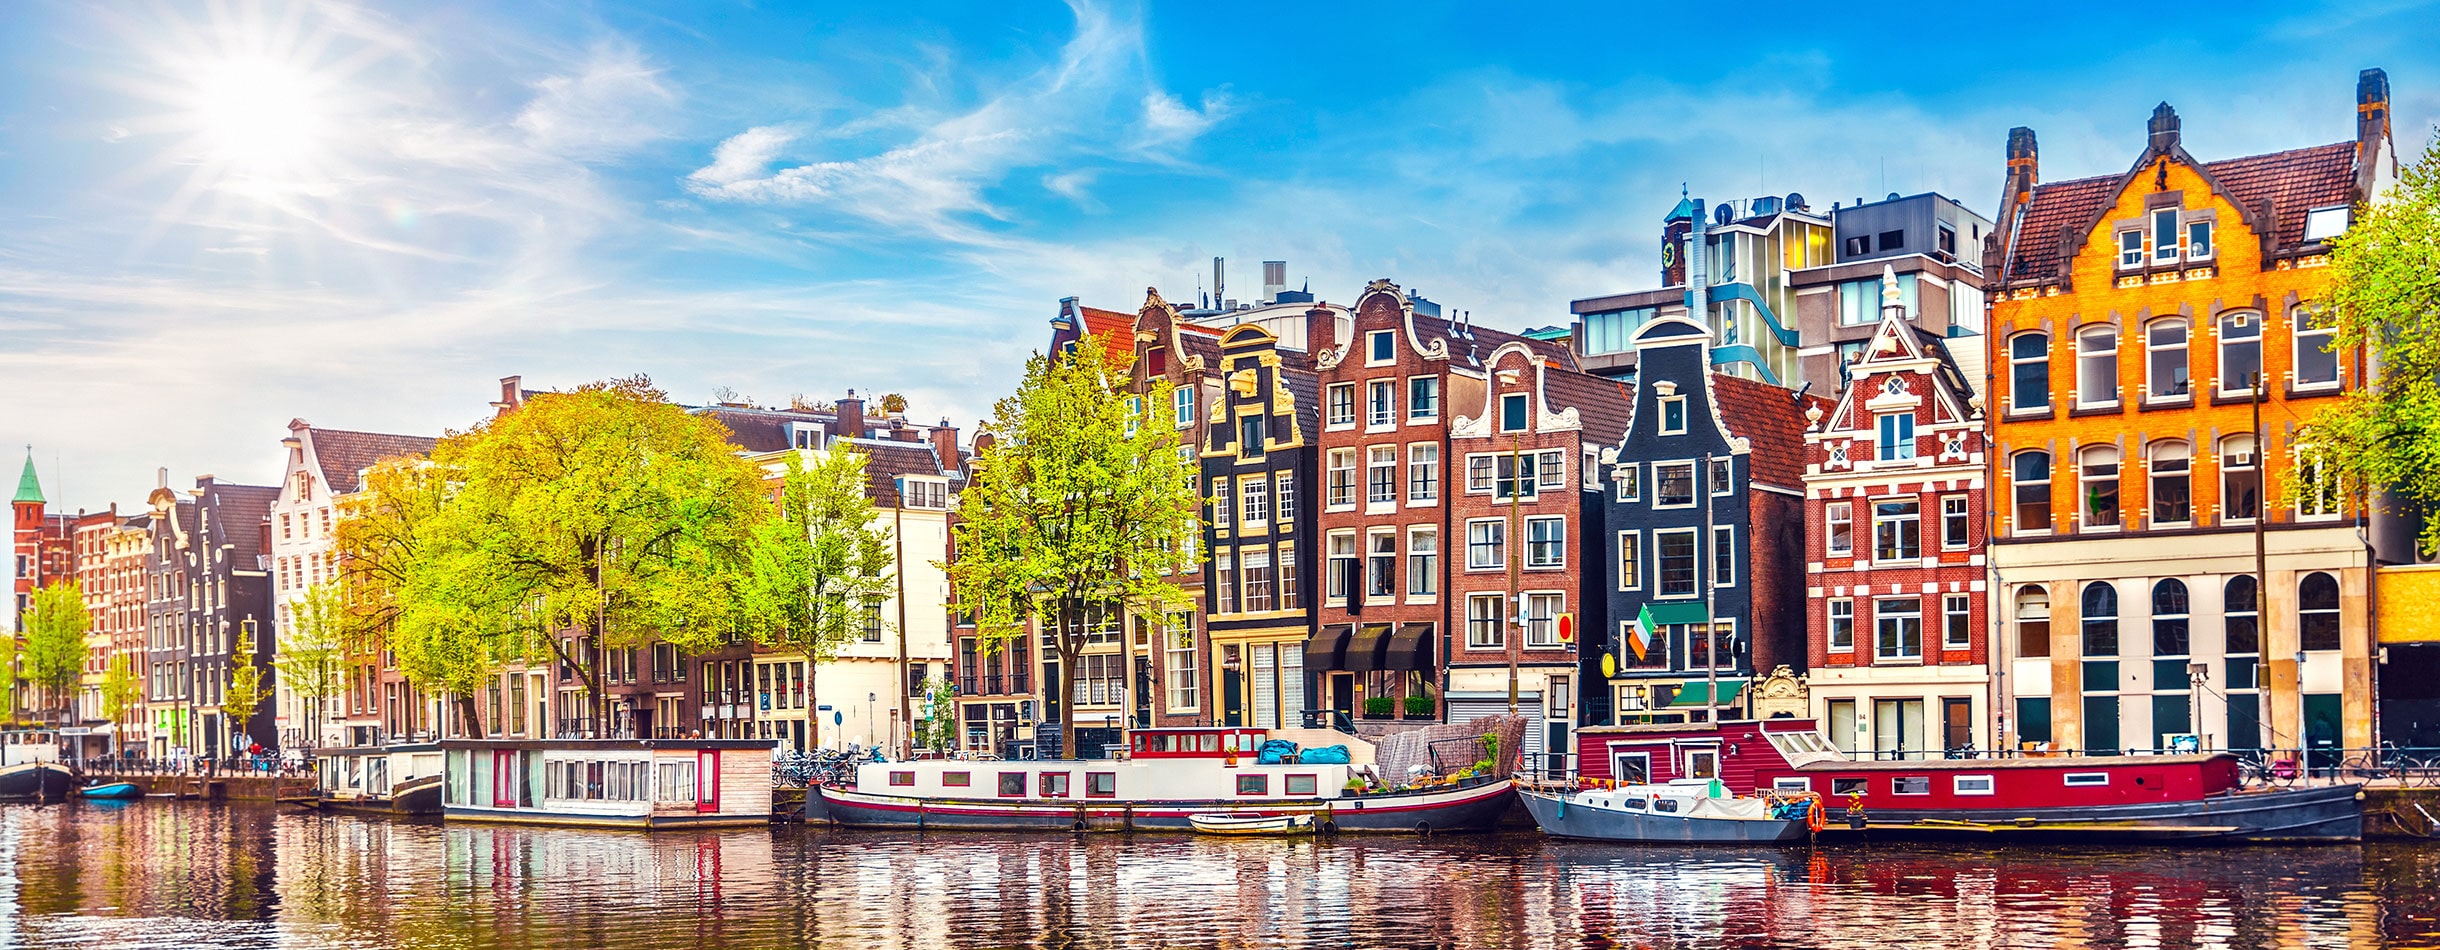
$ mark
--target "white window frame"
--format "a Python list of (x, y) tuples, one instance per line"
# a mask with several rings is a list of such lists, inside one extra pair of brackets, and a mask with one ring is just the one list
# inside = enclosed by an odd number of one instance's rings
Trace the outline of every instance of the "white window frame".
[(1352, 591), (1346, 585), (1361, 585), (1361, 576), (1351, 577), (1343, 565), (1352, 559), (1358, 566), (1356, 574), (1361, 575), (1362, 554), (1357, 532), (1353, 529), (1334, 529), (1325, 535), (1325, 567), (1324, 604), (1328, 606), (1344, 606), (1349, 602)]
[[(1966, 650), (1971, 649), (1974, 626), (1971, 621), (1971, 595), (1966, 593), (1948, 593), (1942, 595), (1942, 625), (1941, 644), (1943, 650)], [(1952, 618), (1966, 618), (1962, 623), (1953, 622)], [(1951, 637), (1953, 633), (1962, 633), (1962, 638)]]
[[(1695, 507), (1701, 495), (1702, 485), (1700, 479), (1703, 473), (1697, 471), (1698, 466), (1695, 460), (1657, 461), (1650, 463), (1654, 473), (1654, 490), (1651, 503), (1654, 509), (1685, 509)], [(1672, 504), (1665, 503), (1661, 488), (1664, 468), (1673, 470), (1682, 468), (1685, 472), (1688, 489), (1684, 503)]]
[(1554, 650), (1564, 648), (1557, 634), (1557, 617), (1566, 612), (1566, 594), (1561, 590), (1529, 590), (1521, 592), (1522, 602), (1521, 613), (1525, 620), (1523, 645), (1524, 649)]
[[(2007, 338), (2009, 373), (2007, 379), (2010, 392), (2006, 412), (2013, 414), (2045, 413), (2052, 411), (2053, 389), (2049, 375), (2049, 363), (2052, 338), (2047, 331), (2034, 330), (2015, 334)], [(2036, 404), (2026, 404), (2023, 399), (2026, 390), (2018, 384), (2019, 368), (2036, 364), (2041, 367), (2042, 399)], [(2039, 355), (2027, 356), (2020, 354), (2020, 342), (2037, 339), (2041, 342)]]
[(1296, 515), (1296, 491), (1294, 471), (1284, 469), (1274, 473), (1275, 486), (1273, 490), (1273, 500), (1276, 512), (1276, 520), (1281, 523), (1293, 523)]
[[(1440, 379), (1434, 375), (1413, 376), (1407, 379), (1406, 413), (1409, 423), (1435, 421), (1439, 419), (1441, 411)], [(1417, 407), (1420, 384), (1427, 384), (1430, 392), (1430, 405), (1426, 407)]]
[(1325, 454), (1325, 511), (1355, 511), (1359, 506), (1363, 490), (1360, 478), (1362, 460), (1356, 447), (1330, 448)]
[[(1920, 496), (1902, 495), (1871, 499), (1873, 544), (1871, 558), (1875, 563), (1913, 561), (1921, 558), (1924, 550), (1922, 535), (1922, 509)], [(1900, 554), (1884, 558), (1882, 546), (1882, 528), (1885, 523), (1894, 526), (1909, 522), (1914, 524), (1914, 553), (1912, 557)], [(1915, 506), (1912, 515), (1893, 514), (1885, 518), (1880, 509), (1885, 504), (1909, 503)], [(1903, 534), (1903, 529), (1898, 529), (1898, 534)]]
[(1173, 414), (1174, 428), (1185, 429), (1193, 425), (1195, 417), (1194, 407), (1196, 392), (1193, 386), (1178, 386), (1173, 391)]
[[(1941, 551), (1969, 550), (1972, 546), (1972, 522), (1969, 496), (1962, 493), (1952, 493), (1939, 496), (1941, 507)], [(1952, 524), (1963, 527), (1963, 538), (1953, 545), (1950, 540)]]
[[(1824, 557), (1853, 557), (1854, 525), (1851, 501), (1826, 502), (1824, 510)], [(1847, 528), (1843, 541), (1837, 528), (1842, 525)]]
[[(1923, 625), (1924, 603), (1920, 596), (1877, 597), (1872, 603), (1875, 634), (1874, 658), (1876, 662), (1920, 662), (1923, 658)], [(1895, 647), (1885, 645), (1882, 628), (1885, 623), (1902, 620), (1910, 616), (1915, 620), (1914, 653), (1905, 653), (1902, 636)], [(1886, 604), (1913, 604), (1912, 614), (1899, 610), (1884, 609)]]
[(2147, 245), (2144, 227), (2119, 228), (2116, 233), (2117, 270), (2129, 270), (2141, 268), (2144, 264), (2147, 256)]
[[(1505, 520), (1498, 518), (1480, 518), (1467, 520), (1467, 571), (1504, 570), (1506, 555)], [(1478, 545), (1476, 539), (1478, 529), (1486, 529), (1494, 536), (1497, 542), (1489, 546), (1494, 550), (1488, 563), (1477, 561)]]
[(1615, 500), (1620, 503), (1627, 504), (1639, 503), (1641, 499), (1641, 464), (1632, 462), (1619, 465), (1613, 468), (1612, 478), (1615, 485)]
[[(2142, 327), (2145, 356), (2144, 364), (2145, 380), (2143, 399), (2147, 404), (2167, 404), (2191, 401), (2193, 389), (2192, 354), (2193, 322), (2182, 316), (2166, 316), (2149, 322)], [(2184, 392), (2161, 393), (2165, 382), (2159, 378), (2160, 358), (2171, 353), (2176, 355), (2177, 365), (2185, 371)], [(2178, 339), (2172, 343), (2158, 342), (2156, 335), (2173, 326), (2177, 329)]]
[(1364, 475), (1364, 503), (1370, 511), (1394, 510), (1402, 488), (1398, 446), (1394, 444), (1366, 445)]
[(2063, 785), (2067, 787), (2106, 787), (2110, 785), (2110, 773), (2104, 772), (2072, 772), (2063, 774), (2062, 779)]
[[(1357, 404), (1355, 383), (1351, 382), (1330, 383), (1325, 389), (1324, 398), (1326, 418), (1326, 428), (1332, 430), (1353, 429), (1361, 416)], [(1343, 404), (1346, 412), (1343, 418), (1337, 414)]]
[[(2173, 263), (2180, 259), (2183, 231), (2180, 209), (2175, 207), (2153, 209), (2148, 215), (2147, 231), (2153, 247), (2151, 258), (2155, 263)], [(2159, 240), (2161, 229), (2165, 226), (2169, 231), (2169, 240), (2165, 245)]]
[(1239, 527), (1240, 532), (1253, 532), (1267, 528), (1270, 521), (1270, 504), (1271, 488), (1268, 476), (1258, 474), (1243, 478), (1238, 487)]
[(1957, 775), (1952, 777), (1953, 785), (1952, 794), (1959, 796), (1990, 796), (1995, 794), (1995, 776), (1991, 774), (1980, 774), (1976, 775)]
[(1633, 591), (1641, 588), (1641, 532), (1623, 529), (1617, 533), (1617, 591)]
[[(1366, 336), (1366, 366), (1375, 366), (1390, 365), (1396, 363), (1396, 344), (1394, 338), (1395, 331), (1389, 330), (1369, 331)], [(1388, 356), (1381, 355), (1386, 349)]]
[[(1565, 569), (1567, 560), (1566, 554), (1567, 540), (1566, 519), (1562, 516), (1530, 516), (1523, 519), (1527, 539), (1524, 568), (1530, 570)], [(1550, 547), (1555, 549), (1557, 557), (1549, 559), (1540, 558), (1534, 550), (1538, 547)], [(1556, 537), (1543, 541), (1535, 540), (1537, 530), (1551, 530), (1555, 528)]]
[[(2189, 215), (2182, 220), (2182, 234), (2186, 243), (2185, 259), (2192, 262), (2209, 261), (2216, 254), (2216, 220), (2211, 217)], [(2197, 229), (2200, 229), (2201, 241), (2196, 241)]]
[(1730, 525), (1714, 525), (1712, 542), (1708, 552), (1714, 587), (1735, 587), (1737, 582), (1735, 554), (1737, 550), (1734, 534), (1734, 527)]
[(1211, 500), (1211, 525), (1215, 530), (1224, 531), (1231, 530), (1234, 522), (1235, 514), (1235, 492), (1233, 480), (1223, 477), (1213, 480), (1213, 494)]
[[(1661, 528), (1652, 530), (1654, 542), (1653, 552), (1655, 597), (1667, 599), (1684, 599), (1700, 596), (1702, 587), (1703, 555), (1697, 526), (1681, 528)], [(1684, 592), (1671, 592), (1666, 587), (1665, 564), (1662, 560), (1662, 545), (1664, 537), (1682, 535), (1689, 540), (1690, 546), (1692, 589)]]
[[(1690, 424), (1686, 407), (1686, 397), (1682, 395), (1658, 397), (1658, 434), (1663, 435), (1682, 435), (1687, 432)], [(1672, 428), (1670, 422), (1673, 408), (1676, 415), (1676, 426)]]
[[(2341, 387), (2345, 379), (2343, 354), (2326, 349), (2326, 345), (2335, 341), (2337, 331), (2335, 325), (2319, 327), (2312, 326), (2312, 313), (2307, 307), (2299, 306), (2290, 310), (2292, 368), (2290, 375), (2293, 388), (2300, 392), (2314, 392), (2334, 390)], [(2303, 357), (2309, 346), (2325, 349), (2331, 361), (2332, 377), (2324, 381), (2306, 381), (2302, 375)], [(2310, 338), (2319, 338), (2319, 344), (2307, 343)]]
[(1875, 461), (1913, 460), (1916, 456), (1915, 413), (1911, 409), (1907, 411), (1875, 414)]
[(1835, 598), (1827, 600), (1826, 623), (1826, 648), (1829, 653), (1854, 653), (1854, 600), (1850, 598)]
[[(1364, 600), (1365, 604), (1387, 604), (1396, 602), (1400, 589), (1397, 580), (1397, 570), (1400, 558), (1399, 545), (1400, 530), (1394, 526), (1368, 528), (1364, 538), (1365, 546), (1362, 556), (1362, 567)], [(1376, 562), (1386, 564), (1386, 583), (1376, 588)]]
[[(1471, 593), (1467, 595), (1465, 649), (1473, 651), (1505, 649), (1505, 630), (1508, 623), (1506, 598), (1504, 594)], [(1487, 603), (1493, 606), (1488, 621), (1478, 611), (1478, 605)]]
[[(2263, 472), (2261, 446), (2250, 434), (2240, 433), (2223, 437), (2215, 447), (2214, 460), (2220, 471), (2218, 508), (2221, 524), (2253, 524), (2268, 507)], [(2230, 514), (2231, 493), (2229, 476), (2241, 472), (2253, 475), (2256, 511), (2252, 517), (2241, 517)], [(2231, 444), (2245, 442), (2247, 462), (2240, 464), (2230, 461)]]
[[(2230, 347), (2250, 341), (2255, 350), (2254, 361), (2258, 378), (2255, 385), (2267, 383), (2266, 338), (2263, 314), (2249, 309), (2222, 311), (2213, 320), (2213, 331), (2217, 357), (2215, 385), (2220, 396), (2249, 396), (2253, 394), (2252, 386), (2239, 386), (2239, 382), (2228, 377)], [(2232, 319), (2243, 319), (2251, 322), (2252, 336), (2236, 338), (2233, 345), (2226, 323)]]
[(1363, 415), (1366, 431), (1373, 432), (1395, 430), (1399, 414), (1400, 403), (1397, 378), (1367, 379), (1364, 394)]
[[(2077, 449), (2076, 470), (2078, 493), (2078, 527), (2080, 532), (2101, 532), (2121, 530), (2125, 523), (2124, 494), (2125, 454), (2111, 443), (2098, 443)], [(2093, 487), (2106, 483), (2112, 487), (2113, 505), (2107, 523), (2094, 523), (2094, 515), (2088, 503), (2093, 496)], [(2112, 471), (2105, 476), (2092, 474), (2092, 469), (2105, 463)], [(2113, 456), (2109, 462), (2088, 461), (2105, 455)]]
[(1405, 530), (1407, 575), (1407, 603), (1426, 603), (1436, 601), (1438, 590), (1439, 558), (1438, 525), (1408, 525)]
[[(2120, 401), (2119, 391), (2120, 387), (2118, 358), (2121, 342), (2119, 329), (2115, 324), (2097, 323), (2078, 328), (2073, 335), (2076, 373), (2075, 405), (2080, 409), (2117, 407)], [(2087, 362), (2107, 368), (2107, 386), (2088, 385), (2087, 373)], [(2107, 336), (2107, 347), (2087, 349), (2091, 342)]]
[(1436, 443), (1410, 443), (1407, 447), (1407, 456), (1405, 481), (1406, 503), (1410, 506), (1437, 505), (1442, 491), (1441, 446)]

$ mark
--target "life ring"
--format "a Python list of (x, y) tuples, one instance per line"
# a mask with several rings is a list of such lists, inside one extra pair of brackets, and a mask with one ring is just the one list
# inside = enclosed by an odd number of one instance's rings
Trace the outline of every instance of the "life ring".
[(1816, 795), (1811, 802), (1807, 812), (1806, 821), (1810, 832), (1818, 834), (1827, 828), (1826, 812), (1822, 800)]

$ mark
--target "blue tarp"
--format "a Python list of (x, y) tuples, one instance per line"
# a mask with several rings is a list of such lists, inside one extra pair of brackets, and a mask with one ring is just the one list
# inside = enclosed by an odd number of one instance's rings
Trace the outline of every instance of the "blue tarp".
[(1294, 743), (1286, 740), (1274, 739), (1265, 741), (1259, 748), (1257, 763), (1266, 765), (1287, 764), (1294, 761), (1299, 747)]
[(1298, 757), (1298, 762), (1305, 764), (1349, 764), (1351, 760), (1348, 747), (1344, 744), (1305, 749)]

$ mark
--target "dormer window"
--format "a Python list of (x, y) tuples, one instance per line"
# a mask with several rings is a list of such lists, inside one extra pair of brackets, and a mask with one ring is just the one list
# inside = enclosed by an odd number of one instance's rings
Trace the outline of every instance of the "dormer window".
[(1684, 434), (1687, 430), (1685, 396), (1665, 396), (1658, 401), (1661, 413), (1660, 434), (1667, 435)]
[(2308, 242), (2323, 241), (2344, 233), (2350, 225), (2351, 213), (2349, 206), (2342, 205), (2311, 209), (2307, 213), (2303, 239)]
[(1394, 332), (1385, 330), (1369, 332), (1367, 340), (1367, 365), (1380, 365), (1395, 362)]

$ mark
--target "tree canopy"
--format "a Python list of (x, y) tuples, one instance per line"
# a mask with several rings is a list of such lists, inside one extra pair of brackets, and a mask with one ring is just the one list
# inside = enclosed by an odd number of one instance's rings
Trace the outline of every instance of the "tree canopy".
[(340, 581), (334, 580), (307, 587), (291, 605), (273, 661), (278, 683), (297, 697), (306, 717), (305, 728), (309, 743), (319, 744), (328, 698), (338, 692), (342, 684), (341, 661), (344, 649), (343, 631), (345, 622), (344, 595)]
[(876, 523), (876, 509), (865, 493), (867, 458), (851, 445), (837, 445), (813, 455), (813, 466), (807, 467), (800, 452), (785, 454), (777, 517), (767, 519), (753, 529), (752, 565), (743, 584), (749, 634), (761, 644), (797, 649), (815, 662), (835, 656), (839, 646), (860, 635), (866, 627), (869, 606), (887, 597), (893, 591), (895, 560), (890, 529)]
[(69, 699), (80, 680), (86, 656), (85, 637), (91, 626), (79, 584), (72, 579), (41, 586), (33, 593), (25, 623), (22, 659), (26, 680), (43, 690), (40, 695), (62, 713), (69, 707)]
[(2405, 166), (2394, 191), (2356, 209), (2351, 227), (2335, 240), (2331, 261), (2332, 286), (2316, 317), (2336, 324), (2338, 348), (2367, 347), (2378, 373), (2373, 386), (2350, 391), (2340, 403), (2315, 415), (2300, 435), (2300, 443), (2354, 484), (2387, 487), (2410, 513), (2424, 515), (2419, 542), (2426, 551), (2440, 546), (2440, 479), (2440, 139), (2433, 140), (2419, 159)]

